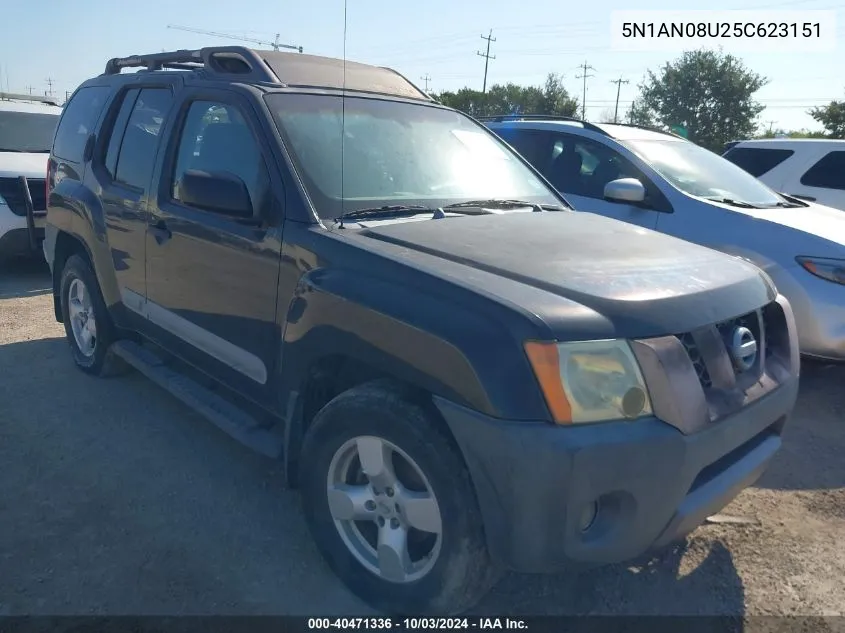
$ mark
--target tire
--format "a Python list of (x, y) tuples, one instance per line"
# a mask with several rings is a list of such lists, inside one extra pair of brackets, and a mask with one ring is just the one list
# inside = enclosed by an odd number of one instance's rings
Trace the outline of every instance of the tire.
[[(87, 373), (103, 377), (121, 374), (127, 370), (126, 366), (110, 349), (116, 338), (115, 329), (105, 304), (96, 278), (88, 262), (82, 257), (76, 254), (70, 256), (65, 263), (60, 280), (60, 302), (66, 336), (70, 346), (73, 359), (78, 368)], [(73, 315), (79, 312), (80, 302), (88, 316), (82, 329), (91, 335), (92, 327), (95, 332), (89, 349), (85, 344), (85, 334), (74, 331), (80, 320)], [(93, 326), (89, 323), (93, 318)], [(79, 295), (81, 287), (83, 294)]]
[[(459, 451), (435, 418), (422, 407), (410, 402), (388, 383), (379, 381), (356, 387), (336, 397), (317, 414), (304, 439), (300, 464), (300, 485), (304, 513), (313, 538), (329, 566), (354, 594), (379, 611), (394, 615), (445, 615), (461, 613), (475, 605), (492, 587), (499, 575), (487, 551), (481, 518), (470, 477)], [(368, 500), (373, 489), (380, 491), (367, 514), (366, 503), (359, 500), (358, 509), (376, 520), (336, 521), (332, 507), (338, 517), (353, 508), (346, 494), (338, 492), (341, 502), (331, 505), (329, 488), (339, 484), (338, 465), (349, 464), (348, 472), (354, 473), (357, 458), (359, 469), (352, 476), (358, 491), (369, 486)], [(398, 580), (397, 558), (375, 556), (376, 533), (385, 534), (388, 541), (397, 526), (408, 533), (410, 566), (405, 566), (406, 578)], [(390, 475), (395, 473), (393, 498), (382, 476), (369, 478), (361, 473), (359, 448), (371, 455), (380, 441), (381, 454), (386, 446), (394, 454)], [(439, 513), (439, 536), (408, 526), (412, 524), (433, 528), (437, 522), (432, 507)], [(420, 504), (408, 512), (408, 502), (420, 503), (421, 497), (427, 513)], [(371, 551), (357, 538), (368, 535)], [(434, 505), (420, 490), (433, 493)], [(386, 568), (393, 581), (381, 574)], [(354, 457), (343, 458), (349, 450)], [(379, 528), (378, 517), (385, 521)]]

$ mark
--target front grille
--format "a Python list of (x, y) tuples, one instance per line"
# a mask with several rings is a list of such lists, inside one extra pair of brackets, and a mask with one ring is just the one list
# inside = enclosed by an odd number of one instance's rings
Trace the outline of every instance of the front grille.
[[(14, 214), (22, 217), (26, 216), (26, 208), (25, 193), (18, 178), (0, 178), (0, 195), (6, 202)], [(35, 213), (42, 213), (46, 212), (46, 190), (45, 186), (46, 182), (44, 178), (35, 178), (31, 179), (26, 179), (32, 200)]]
[[(708, 349), (709, 355), (701, 350), (693, 332), (678, 334), (677, 338), (682, 344), (695, 370), (701, 385), (706, 391), (714, 386), (714, 375), (724, 376), (726, 360), (730, 365), (736, 382), (744, 382), (758, 378), (764, 369), (765, 362), (775, 354), (788, 352), (788, 349), (778, 349), (788, 344), (788, 334), (785, 329), (785, 324), (778, 304), (774, 302), (760, 310), (748, 313), (713, 325), (708, 329), (718, 331), (718, 336), (711, 339), (717, 342)], [(758, 345), (758, 357), (751, 367), (744, 370), (738, 367), (731, 356), (732, 336), (737, 327), (747, 328), (752, 334)]]
[(678, 338), (683, 345), (696, 371), (700, 382), (703, 387), (708, 388), (712, 387), (712, 381), (708, 369), (691, 333), (683, 333)]

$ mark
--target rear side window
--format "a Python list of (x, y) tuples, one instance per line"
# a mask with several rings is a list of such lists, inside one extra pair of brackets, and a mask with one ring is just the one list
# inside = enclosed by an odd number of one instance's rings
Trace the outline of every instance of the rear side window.
[(834, 151), (829, 153), (820, 160), (803, 175), (800, 181), (803, 185), (807, 186), (843, 190), (845, 190), (845, 151)]
[[(135, 100), (128, 118), (117, 158), (114, 180), (128, 186), (144, 191), (149, 184), (159, 143), (159, 136), (172, 101), (172, 94), (169, 88), (148, 88), (140, 91)], [(115, 133), (119, 133), (119, 129), (115, 126)]]
[(82, 162), (84, 149), (88, 137), (93, 131), (105, 103), (110, 93), (110, 87), (88, 87), (78, 90), (66, 106), (57, 130), (53, 145), (53, 154), (57, 157), (72, 162), (78, 163)]
[(131, 89), (124, 94), (120, 108), (111, 130), (110, 136), (105, 158), (104, 165), (110, 176), (114, 179), (116, 175), (116, 170), (118, 157), (121, 145), (128, 121), (136, 100), (140, 92), (140, 89)]
[(754, 176), (758, 177), (766, 173), (790, 157), (794, 154), (794, 150), (784, 149), (741, 147), (732, 147), (723, 157), (730, 161)]

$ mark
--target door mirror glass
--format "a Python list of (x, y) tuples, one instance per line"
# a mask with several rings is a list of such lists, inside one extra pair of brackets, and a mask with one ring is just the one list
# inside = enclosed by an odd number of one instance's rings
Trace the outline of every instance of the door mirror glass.
[(640, 203), (644, 201), (646, 194), (645, 186), (636, 178), (621, 178), (607, 183), (604, 188), (604, 198), (610, 201), (632, 203)]
[(176, 184), (176, 198), (186, 205), (222, 214), (240, 218), (253, 218), (253, 209), (248, 190), (243, 180), (239, 177), (229, 172), (221, 171), (212, 173), (196, 170), (186, 170)]

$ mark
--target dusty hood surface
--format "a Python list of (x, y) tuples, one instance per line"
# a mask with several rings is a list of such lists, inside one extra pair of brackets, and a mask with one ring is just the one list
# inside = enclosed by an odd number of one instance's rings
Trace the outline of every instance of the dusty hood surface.
[(618, 336), (679, 333), (707, 323), (727, 319), (758, 308), (774, 298), (775, 292), (759, 269), (736, 258), (659, 233), (589, 213), (551, 212), (463, 217), (377, 226), (361, 231), (358, 236), (424, 253), (440, 260), (444, 269), (458, 266), (488, 272), (483, 290), (514, 302), (516, 285), (525, 285), (546, 292), (546, 305), (522, 305), (548, 321), (561, 312), (554, 302), (555, 296), (584, 306), (612, 322)]

